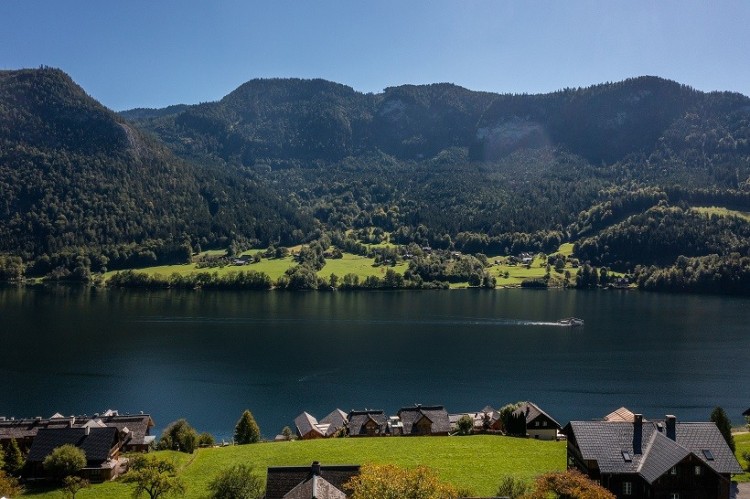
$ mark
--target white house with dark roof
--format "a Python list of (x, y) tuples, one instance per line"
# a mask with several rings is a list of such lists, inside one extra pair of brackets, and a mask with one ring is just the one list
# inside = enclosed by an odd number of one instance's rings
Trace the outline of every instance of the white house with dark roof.
[(525, 420), (526, 431), (526, 435), (530, 438), (542, 440), (556, 440), (561, 426), (558, 422), (538, 406), (532, 402), (524, 402), (520, 407), (513, 412), (513, 417)]
[(598, 421), (571, 421), (563, 430), (568, 438), (567, 452), (568, 468), (576, 468), (609, 490), (619, 498), (712, 499), (730, 499), (731, 475), (744, 472), (713, 422), (677, 422), (675, 417), (668, 415), (664, 421), (647, 421), (639, 414), (634, 414), (632, 421), (620, 420)]

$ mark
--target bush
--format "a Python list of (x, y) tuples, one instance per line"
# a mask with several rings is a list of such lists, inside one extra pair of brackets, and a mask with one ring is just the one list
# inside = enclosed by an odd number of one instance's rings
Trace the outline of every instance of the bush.
[(519, 499), (529, 492), (530, 488), (528, 483), (512, 476), (506, 476), (501, 479), (496, 495), (502, 497), (507, 497), (510, 499)]
[(473, 432), (474, 422), (473, 418), (468, 415), (464, 415), (457, 421), (458, 431), (460, 435), (468, 435)]
[(213, 447), (215, 444), (215, 439), (212, 434), (206, 432), (199, 434), (198, 441), (198, 447)]
[(362, 466), (360, 474), (352, 478), (344, 487), (352, 492), (351, 499), (394, 498), (449, 499), (457, 498), (460, 493), (451, 485), (440, 481), (435, 472), (423, 466), (411, 469), (407, 469), (392, 465), (380, 465), (366, 464)]
[(71, 444), (66, 444), (56, 448), (43, 460), (44, 470), (52, 477), (58, 480), (62, 480), (66, 477), (77, 473), (86, 466), (87, 462), (85, 454), (83, 450)]
[(170, 424), (163, 432), (158, 445), (158, 450), (176, 450), (188, 453), (193, 453), (198, 443), (198, 435), (195, 429), (194, 430), (184, 418)]
[(0, 497), (15, 497), (21, 495), (23, 489), (20, 485), (18, 480), (15, 477), (11, 476), (4, 471), (0, 470)]
[(208, 487), (211, 499), (261, 499), (265, 493), (264, 480), (253, 472), (253, 467), (242, 464), (237, 464), (220, 472), (209, 484)]
[(63, 489), (65, 497), (71, 499), (75, 499), (76, 495), (81, 489), (85, 489), (90, 487), (90, 483), (88, 480), (75, 476), (66, 476), (63, 481)]

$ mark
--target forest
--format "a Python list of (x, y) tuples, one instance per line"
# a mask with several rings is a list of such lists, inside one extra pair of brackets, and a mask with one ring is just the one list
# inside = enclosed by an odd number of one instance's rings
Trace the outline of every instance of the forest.
[[(279, 79), (251, 80), (216, 102), (114, 113), (95, 101), (60, 69), (0, 71), (0, 280), (31, 278), (89, 281), (102, 271), (190, 261), (199, 250), (228, 247), (233, 252), (251, 248), (328, 245), (351, 253), (376, 233), (405, 253), (410, 245), (471, 255), (509, 256), (526, 252), (552, 254), (561, 243), (574, 242), (574, 256), (587, 266), (627, 273), (643, 289), (724, 293), (743, 292), (734, 282), (747, 274), (750, 198), (750, 98), (739, 94), (723, 92), (704, 93), (662, 78), (645, 77), (540, 95), (509, 95), (475, 92), (448, 83), (391, 87), (378, 94), (362, 94), (346, 86), (321, 80)], [(448, 274), (436, 255), (412, 258), (407, 271), (384, 286), (438, 284), (471, 277), (472, 283), (489, 287), (481, 258), (463, 263), (464, 270)], [(302, 268), (280, 287), (311, 287)]]

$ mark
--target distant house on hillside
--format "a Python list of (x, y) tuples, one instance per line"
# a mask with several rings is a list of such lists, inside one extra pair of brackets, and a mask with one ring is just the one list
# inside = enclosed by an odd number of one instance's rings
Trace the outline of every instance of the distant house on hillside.
[(403, 435), (407, 436), (428, 435), (448, 435), (450, 431), (450, 423), (448, 415), (443, 406), (425, 406), (418, 405), (411, 407), (404, 407), (399, 410), (398, 415), (403, 426)]
[(389, 434), (389, 430), (388, 419), (382, 410), (352, 410), (348, 415), (348, 435), (352, 437), (375, 436), (385, 436)]
[(319, 421), (307, 412), (300, 414), (294, 421), (299, 439), (307, 439), (324, 438), (333, 436), (338, 432), (343, 430), (347, 423), (347, 415), (339, 409), (336, 409)]
[(265, 499), (343, 499), (347, 497), (344, 486), (352, 477), (359, 475), (360, 465), (321, 465), (316, 461), (309, 466), (269, 467), (267, 471), (266, 494)]
[(541, 440), (553, 440), (557, 439), (558, 432), (561, 428), (560, 424), (538, 406), (532, 402), (524, 402), (521, 406), (512, 413), (513, 417), (521, 422), (520, 429), (525, 425), (525, 433), (528, 437)]
[(715, 424), (710, 422), (686, 423), (677, 423), (675, 417), (667, 415), (664, 421), (645, 421), (640, 414), (634, 414), (633, 420), (581, 421), (572, 421), (563, 429), (568, 438), (567, 453), (568, 467), (577, 469), (609, 490), (619, 498), (726, 499), (730, 497), (731, 475), (743, 471)]
[(603, 417), (603, 421), (616, 422), (633, 422), (635, 418), (635, 414), (631, 411), (625, 407), (621, 407)]
[(94, 482), (99, 482), (112, 479), (117, 475), (119, 467), (119, 455), (122, 448), (122, 433), (113, 427), (100, 427), (95, 424), (74, 428), (44, 428), (39, 430), (30, 449), (24, 474), (31, 478), (38, 478), (46, 476), (43, 465), (44, 459), (56, 448), (66, 444), (74, 445), (84, 451), (87, 461), (86, 467), (79, 473), (82, 477)]
[(500, 415), (495, 409), (490, 406), (487, 406), (480, 411), (465, 413), (449, 414), (449, 420), (452, 433), (453, 432), (458, 430), (458, 422), (462, 417), (467, 416), (471, 418), (473, 422), (473, 429), (475, 433), (497, 431), (501, 430)]

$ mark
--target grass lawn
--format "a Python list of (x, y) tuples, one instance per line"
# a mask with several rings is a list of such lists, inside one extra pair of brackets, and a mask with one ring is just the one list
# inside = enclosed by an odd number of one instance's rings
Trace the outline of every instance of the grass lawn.
[[(746, 432), (742, 433), (734, 434), (734, 438), (736, 446), (736, 452), (735, 452), (737, 459), (742, 467), (747, 470), (750, 465), (750, 462), (743, 459), (742, 454), (745, 452), (750, 452), (750, 433)], [(746, 472), (733, 478), (739, 482), (750, 482), (750, 473)]]
[[(510, 475), (529, 480), (543, 472), (565, 469), (565, 443), (482, 435), (469, 437), (448, 437), (354, 438), (280, 442), (199, 450), (192, 456), (180, 456), (181, 475), (187, 486), (186, 498), (205, 498), (207, 484), (220, 470), (238, 463), (250, 464), (264, 477), (267, 466), (296, 465), (308, 465), (316, 459), (325, 464), (391, 463), (407, 467), (423, 464), (435, 469), (442, 478), (458, 487), (468, 489), (479, 495), (493, 495), (502, 476)], [(118, 481), (94, 486), (77, 494), (78, 499), (129, 497), (130, 488)], [(42, 498), (60, 498), (60, 492), (56, 491), (30, 495)]]
[(335, 274), (340, 278), (349, 273), (353, 273), (357, 275), (362, 279), (371, 276), (383, 277), (387, 269), (391, 268), (401, 275), (408, 267), (408, 263), (402, 263), (393, 267), (385, 266), (373, 267), (374, 259), (348, 253), (344, 253), (342, 259), (327, 259), (324, 267), (318, 273), (318, 275), (327, 279), (331, 274)]

